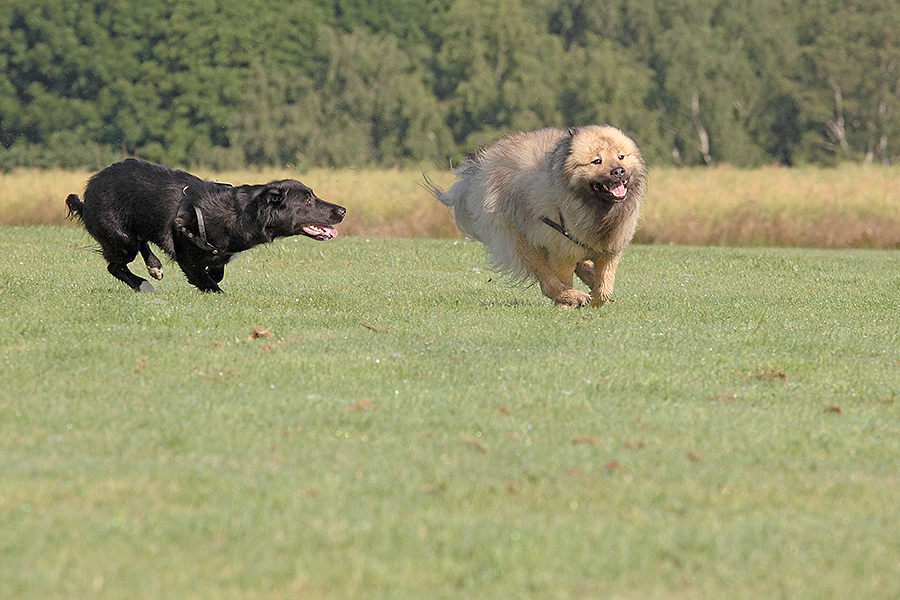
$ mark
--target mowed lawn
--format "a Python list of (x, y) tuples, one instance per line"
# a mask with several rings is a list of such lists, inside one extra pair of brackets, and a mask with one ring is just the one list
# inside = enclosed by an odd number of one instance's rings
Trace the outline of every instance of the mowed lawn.
[(633, 245), (621, 262), (613, 303), (600, 309), (558, 310), (533, 287), (510, 286), (489, 270), (480, 246), (459, 241), (342, 237), (324, 244), (298, 237), (250, 250), (226, 269), (222, 295), (200, 295), (171, 264), (156, 294), (136, 294), (111, 277), (80, 227), (4, 227), (0, 237), (0, 598), (330, 598), (612, 598), (633, 599), (900, 598), (900, 251), (743, 249)]

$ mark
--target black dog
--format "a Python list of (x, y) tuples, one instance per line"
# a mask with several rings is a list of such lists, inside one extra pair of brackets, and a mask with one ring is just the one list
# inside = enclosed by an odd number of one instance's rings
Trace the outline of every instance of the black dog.
[(73, 193), (66, 200), (70, 217), (79, 216), (87, 230), (99, 243), (110, 273), (134, 289), (145, 292), (156, 291), (148, 281), (132, 273), (127, 266), (140, 251), (151, 277), (162, 279), (162, 264), (149, 248), (148, 242), (154, 243), (177, 263), (191, 283), (203, 292), (221, 292), (218, 283), (223, 279), (225, 266), (235, 254), (279, 237), (303, 234), (318, 240), (326, 240), (338, 235), (332, 226), (343, 219), (346, 208), (320, 200), (306, 185), (294, 180), (274, 181), (268, 184), (235, 186), (202, 180), (188, 173), (134, 159), (127, 159), (110, 166), (91, 177), (85, 189), (83, 202)]

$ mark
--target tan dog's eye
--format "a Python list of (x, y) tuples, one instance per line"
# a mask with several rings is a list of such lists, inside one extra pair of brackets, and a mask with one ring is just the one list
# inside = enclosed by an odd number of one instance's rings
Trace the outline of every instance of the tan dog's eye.
[(602, 158), (600, 158), (598, 157), (591, 161), (591, 164), (598, 165), (600, 165), (602, 162)]
[(618, 159), (621, 160), (623, 160), (625, 158), (625, 154), (621, 153), (618, 155)]

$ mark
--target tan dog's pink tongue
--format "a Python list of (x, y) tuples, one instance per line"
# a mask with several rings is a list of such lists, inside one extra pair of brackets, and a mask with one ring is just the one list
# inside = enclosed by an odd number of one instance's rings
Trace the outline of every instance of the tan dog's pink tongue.
[(612, 195), (617, 198), (623, 198), (627, 193), (627, 188), (624, 182), (620, 182), (615, 184), (610, 185), (609, 190)]

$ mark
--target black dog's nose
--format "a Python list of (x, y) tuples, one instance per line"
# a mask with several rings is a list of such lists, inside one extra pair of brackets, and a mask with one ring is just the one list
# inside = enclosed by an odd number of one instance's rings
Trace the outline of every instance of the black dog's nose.
[(626, 173), (625, 169), (622, 167), (615, 167), (611, 172), (611, 177), (615, 179), (620, 181), (625, 179)]

